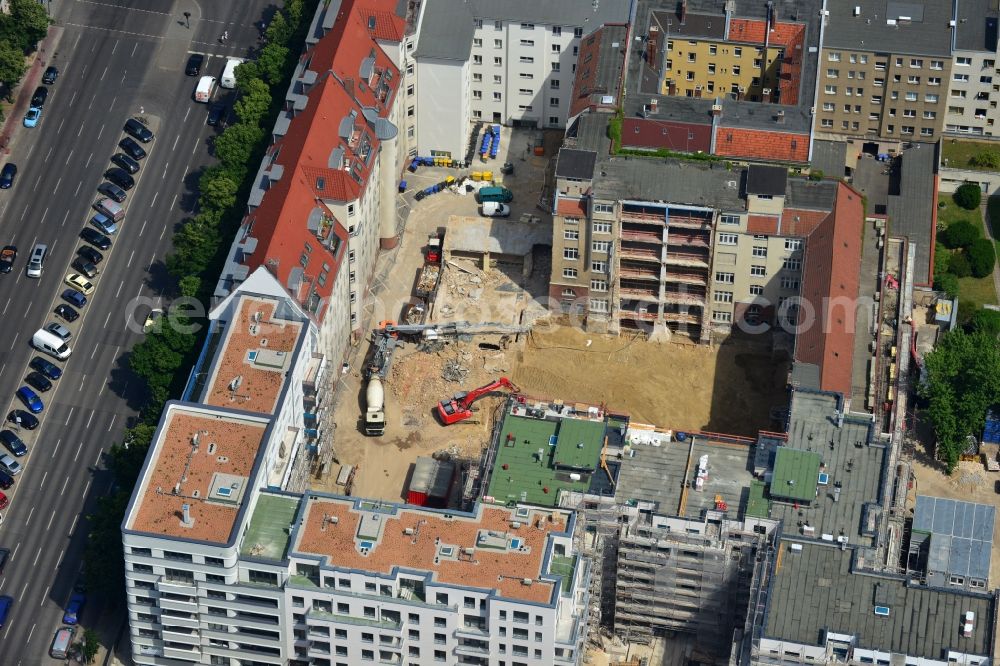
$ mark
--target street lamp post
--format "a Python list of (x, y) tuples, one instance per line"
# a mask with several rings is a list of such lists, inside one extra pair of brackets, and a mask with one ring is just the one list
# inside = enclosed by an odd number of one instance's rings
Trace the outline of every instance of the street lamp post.
[(183, 12), (183, 14), (185, 18), (186, 24), (186, 28), (190, 29), (190, 20), (191, 12), (187, 11)]

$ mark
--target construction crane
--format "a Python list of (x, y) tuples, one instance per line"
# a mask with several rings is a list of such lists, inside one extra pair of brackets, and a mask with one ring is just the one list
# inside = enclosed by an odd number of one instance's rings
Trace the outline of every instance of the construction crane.
[(443, 425), (451, 425), (472, 417), (472, 406), (475, 401), (501, 388), (505, 388), (517, 394), (521, 390), (506, 377), (501, 377), (491, 383), (468, 392), (462, 392), (455, 394), (452, 398), (441, 401), (438, 405), (437, 412)]

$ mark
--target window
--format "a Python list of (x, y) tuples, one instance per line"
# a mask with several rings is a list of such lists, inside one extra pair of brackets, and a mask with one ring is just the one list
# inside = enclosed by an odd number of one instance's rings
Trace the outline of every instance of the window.
[(591, 290), (595, 292), (608, 292), (608, 284), (606, 280), (599, 280), (595, 279), (591, 281)]
[(925, 94), (925, 102), (930, 103), (937, 103), (939, 100), (939, 94)]
[(589, 299), (589, 307), (588, 309), (592, 312), (600, 312), (605, 313), (609, 311), (609, 301), (606, 299)]
[(493, 80), (494, 84), (502, 84), (502, 76), (500, 75), (496, 75), (496, 73), (493, 77)]
[(525, 63), (529, 64), (534, 62), (534, 58), (530, 56), (520, 56), (519, 60), (521, 63)]
[(906, 135), (910, 135), (914, 134), (914, 126), (907, 126), (903, 125), (905, 126), (901, 126), (901, 134)]
[(713, 44), (712, 43), (709, 47), (709, 55), (717, 55), (717, 45)]
[(613, 204), (603, 204), (595, 203), (594, 206), (594, 213), (603, 213), (608, 214), (613, 213)]
[(910, 75), (912, 76), (908, 76), (908, 80), (907, 83), (909, 84), (918, 85), (920, 82), (920, 77), (918, 76)]
[(715, 276), (715, 280), (720, 283), (733, 284), (735, 281), (735, 274), (730, 272), (716, 272)]
[(473, 55), (473, 64), (476, 65), (480, 65), (483, 63), (483, 59), (481, 55)]
[(574, 38), (578, 39), (583, 37), (583, 29), (581, 28), (574, 28)]
[(742, 53), (742, 48), (740, 47), (735, 47), (734, 50), (734, 57), (741, 57)]
[(910, 102), (914, 102), (918, 100), (918, 93), (916, 92), (907, 92), (905, 95), (905, 100)]
[(548, 123), (551, 125), (555, 125), (559, 124), (559, 118), (555, 116), (549, 116)]
[(793, 271), (797, 271), (801, 270), (801, 266), (802, 260), (799, 258), (785, 258), (783, 264), (783, 269)]
[(799, 287), (799, 281), (797, 278), (789, 277), (782, 277), (780, 282), (781, 288), (786, 289), (792, 289), (797, 290)]
[(738, 215), (724, 214), (720, 216), (720, 223), (726, 225), (740, 225), (740, 218)]
[(578, 275), (577, 269), (573, 268), (563, 268), (563, 278), (572, 279), (576, 279)]
[(766, 266), (762, 265), (751, 265), (750, 270), (750, 276), (761, 277), (766, 276)]
[(713, 321), (721, 323), (730, 323), (732, 320), (732, 313), (725, 311), (720, 311), (716, 310), (718, 311), (713, 311)]
[(932, 120), (936, 118), (936, 112), (932, 111), (924, 111), (923, 114), (923, 118)]
[(532, 47), (534, 46), (534, 40), (522, 39), (521, 38), (520, 43), (521, 46)]
[(533, 79), (533, 74), (529, 73), (522, 72), (520, 73), (519, 74), (519, 78), (524, 79)]
[[(828, 68), (826, 74), (827, 78), (837, 78), (839, 75), (839, 70), (837, 69), (830, 68), (829, 70)], [(849, 78), (853, 78), (853, 75), (852, 77)]]
[(592, 241), (592, 252), (607, 253), (610, 245), (610, 241)]
[(593, 233), (611, 233), (611, 222), (594, 221), (592, 227)]
[(953, 585), (964, 585), (964, 578), (960, 576), (949, 576), (949, 583)]
[(521, 29), (524, 30), (534, 30), (535, 26), (531, 23), (521, 23)]
[(503, 58), (498, 56), (499, 57), (494, 57), (493, 61), (495, 66), (502, 66), (503, 64)]
[(482, 91), (478, 90), (473, 90), (472, 93), (473, 99), (482, 99)]
[(821, 120), (821, 127), (826, 128), (832, 128), (833, 126), (833, 119), (824, 118), (822, 119)]
[(833, 85), (826, 85), (825, 88), (825, 94), (836, 94), (837, 92), (837, 86)]
[(522, 89), (524, 88), (518, 90), (520, 95), (529, 96), (533, 93), (531, 89)]
[(968, 82), (970, 78), (968, 74), (955, 73), (953, 76), (953, 81), (958, 82)]
[(752, 249), (752, 257), (767, 257), (767, 246), (754, 246)]
[(738, 237), (737, 234), (721, 233), (718, 237), (719, 244), (724, 245), (737, 245), (738, 241)]
[(481, 47), (482, 45), (482, 39), (480, 38), (474, 38), (473, 43), (473, 47)]
[(762, 295), (764, 292), (764, 286), (754, 284), (749, 286), (749, 291), (750, 295)]
[(841, 62), (841, 52), (828, 52), (828, 60), (831, 62)]
[(714, 302), (719, 303), (733, 303), (733, 292), (727, 291), (715, 291), (713, 297)]
[(501, 92), (493, 92), (493, 100), (497, 102), (501, 101), (502, 100), (502, 96)]
[(955, 64), (959, 66), (970, 66), (972, 63), (972, 57), (955, 57)]
[(556, 36), (560, 36), (561, 34), (561, 30), (562, 30), (561, 26), (552, 26), (552, 35)]
[(607, 261), (591, 261), (591, 271), (598, 273), (607, 273)]
[(131, 554), (135, 555), (146, 556), (151, 556), (151, 548), (146, 548), (132, 547), (130, 550)]
[(933, 128), (926, 127), (922, 127), (920, 132), (921, 136), (933, 136), (934, 131)]
[(564, 248), (563, 256), (564, 260), (577, 260), (579, 257), (579, 252), (577, 248)]
[(564, 240), (579, 240), (579, 229), (564, 229)]
[(560, 70), (560, 63), (558, 62), (552, 62), (551, 65), (551, 71), (555, 72), (559, 72)]
[(904, 109), (903, 112), (903, 117), (910, 118), (915, 118), (916, 116), (916, 110), (914, 109)]
[(784, 242), (784, 246), (785, 250), (790, 251), (795, 251), (801, 249), (802, 245), (802, 239), (798, 239), (786, 238)]
[(835, 110), (835, 106), (834, 103), (830, 102), (824, 102), (823, 105), (823, 111), (827, 112), (831, 112)]
[(550, 88), (553, 89), (559, 89), (560, 87), (560, 82), (558, 79), (554, 79), (550, 81)]
[(560, 53), (561, 51), (561, 46), (558, 44), (555, 44), (551, 45), (551, 52), (554, 53)]
[(916, 58), (911, 59), (909, 64), (910, 68), (923, 68), (923, 60)]
[(929, 77), (928, 80), (928, 85), (933, 86), (940, 86), (941, 84), (941, 78), (939, 77)]
[(552, 96), (549, 100), (549, 106), (551, 107), (555, 107), (559, 106), (559, 98), (553, 97)]

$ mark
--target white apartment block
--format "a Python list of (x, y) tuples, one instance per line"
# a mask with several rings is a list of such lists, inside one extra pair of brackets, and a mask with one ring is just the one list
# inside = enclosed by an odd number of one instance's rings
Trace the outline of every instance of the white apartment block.
[(469, 134), (475, 123), (496, 123), (518, 127), (563, 128), (567, 122), (580, 40), (605, 23), (627, 23), (630, 3), (622, 1), (593, 3), (572, 0), (489, 2), (482, 0), (430, 0), (423, 2), (417, 22), (416, 69), (416, 148), (421, 155), (439, 155), (462, 159), (469, 149)]
[(997, 68), (997, 33), (998, 13), (994, 4), (986, 0), (958, 0), (953, 43), (951, 78), (949, 84), (944, 129), (946, 133), (989, 137), (1000, 135), (1000, 127), (995, 126), (1000, 115), (996, 104), (1000, 101), (1000, 72)]

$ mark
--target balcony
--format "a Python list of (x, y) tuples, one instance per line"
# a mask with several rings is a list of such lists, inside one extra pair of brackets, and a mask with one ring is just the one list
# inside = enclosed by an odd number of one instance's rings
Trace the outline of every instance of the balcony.
[(689, 313), (671, 312), (664, 312), (663, 317), (664, 321), (671, 323), (680, 323), (698, 325), (701, 323), (701, 316)]
[(660, 263), (661, 259), (661, 251), (657, 248), (634, 246), (622, 242), (619, 253), (622, 258)]
[(165, 576), (161, 578), (157, 583), (157, 590), (161, 592), (174, 593), (193, 597), (197, 597), (198, 592), (194, 584), (193, 575), (191, 579), (183, 578), (169, 578)]
[(624, 240), (640, 241), (650, 243), (662, 243), (662, 236), (660, 232), (650, 231), (628, 230), (624, 229), (621, 232), (621, 238)]
[(688, 271), (667, 271), (664, 277), (664, 281), (670, 283), (678, 283), (705, 286), (708, 280), (706, 274)]
[(455, 653), (460, 654), (474, 656), (490, 656), (490, 651), (488, 648), (473, 644), (460, 644), (455, 647)]
[(704, 297), (693, 293), (689, 293), (672, 291), (668, 291), (664, 293), (662, 300), (667, 303), (705, 307), (706, 302)]
[(631, 211), (624, 208), (621, 213), (622, 222), (630, 222), (640, 224), (660, 226), (661, 228), (665, 223), (665, 215), (663, 212), (655, 213), (636, 211)]
[(685, 247), (691, 247), (708, 249), (710, 244), (708, 234), (669, 233), (667, 239), (668, 246)]
[(198, 613), (198, 605), (197, 601), (181, 601), (164, 597), (159, 598), (159, 605), (161, 609), (178, 611), (195, 614)]
[(667, 265), (703, 268), (709, 268), (708, 259), (705, 255), (686, 253), (671, 252), (666, 255), (665, 262)]
[(641, 300), (652, 301), (654, 302), (659, 300), (659, 294), (657, 289), (653, 288), (647, 289), (632, 287), (621, 287), (619, 290), (619, 295), (624, 298), (626, 297), (632, 300)]
[(307, 621), (316, 621), (333, 624), (343, 624), (355, 626), (370, 627), (376, 627), (385, 630), (390, 630), (397, 631), (401, 630), (402, 625), (401, 621), (379, 620), (372, 618), (362, 618), (353, 616), (343, 615), (314, 610), (310, 610), (306, 614)]
[(646, 266), (638, 266), (622, 263), (619, 267), (618, 273), (621, 277), (626, 278), (646, 280), (651, 280), (659, 282), (660, 278), (660, 271), (658, 267), (657, 268)]
[(162, 636), (165, 641), (176, 641), (188, 645), (196, 646), (200, 644), (200, 636), (198, 632), (194, 631), (184, 631), (182, 628), (165, 626), (162, 631)]
[(658, 313), (655, 311), (650, 311), (642, 309), (635, 310), (629, 309), (620, 309), (618, 314), (620, 319), (627, 319), (647, 321), (656, 321), (658, 318)]
[(712, 226), (711, 220), (697, 215), (683, 215), (685, 214), (675, 215), (671, 214), (668, 220), (669, 227), (674, 228), (697, 229), (695, 230), (710, 231)]

